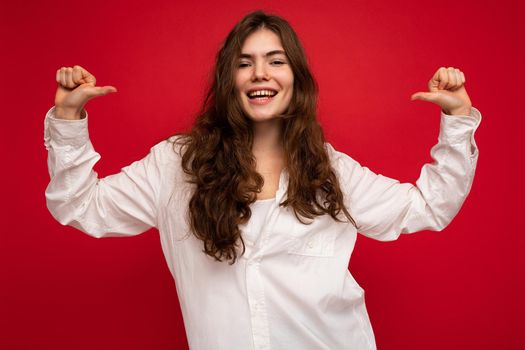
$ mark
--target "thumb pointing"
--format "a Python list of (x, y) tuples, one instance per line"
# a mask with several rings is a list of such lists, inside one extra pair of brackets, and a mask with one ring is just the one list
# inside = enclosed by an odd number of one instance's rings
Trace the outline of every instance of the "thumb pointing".
[(421, 100), (431, 102), (435, 102), (437, 98), (436, 94), (431, 92), (417, 92), (419, 93), (415, 93), (411, 96), (411, 100)]
[(102, 87), (94, 87), (91, 91), (90, 95), (93, 97), (103, 96), (113, 92), (117, 92), (117, 90), (115, 87), (111, 86), (104, 86)]
[(117, 92), (117, 89), (115, 87), (111, 86), (104, 86), (100, 88), (100, 90), (102, 95), (108, 95), (106, 94)]

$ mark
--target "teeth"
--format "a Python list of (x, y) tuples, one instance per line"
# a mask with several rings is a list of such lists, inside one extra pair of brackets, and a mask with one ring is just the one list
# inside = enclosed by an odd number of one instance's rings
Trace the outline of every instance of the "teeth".
[(248, 94), (249, 97), (269, 96), (273, 96), (277, 93), (276, 92), (268, 90), (257, 90), (259, 91), (254, 91)]

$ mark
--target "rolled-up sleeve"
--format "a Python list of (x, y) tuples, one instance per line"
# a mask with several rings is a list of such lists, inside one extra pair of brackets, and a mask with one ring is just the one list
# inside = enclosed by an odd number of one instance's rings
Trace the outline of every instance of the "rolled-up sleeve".
[(165, 141), (155, 145), (145, 157), (123, 168), (116, 174), (100, 178), (93, 168), (101, 157), (94, 149), (88, 135), (88, 115), (84, 110), (85, 118), (78, 120), (66, 120), (54, 118), (54, 107), (47, 112), (44, 121), (44, 144), (48, 152), (47, 162), (50, 178), (45, 194), (48, 209), (54, 218), (63, 225), (70, 225), (96, 238), (135, 235), (157, 226), (158, 201), (161, 181), (161, 150)]
[(378, 174), (363, 166), (346, 154), (338, 152), (338, 164), (343, 181), (343, 185), (350, 212), (357, 225), (358, 232), (374, 239), (386, 241), (397, 239), (401, 233), (410, 233), (425, 230), (440, 231), (448, 225), (459, 211), (470, 191), (473, 182), (479, 151), (473, 136), (481, 121), (481, 113), (473, 106), (471, 116), (453, 116), (445, 114), (441, 111), (438, 143), (432, 147), (430, 152), (433, 162), (423, 166), (415, 185), (411, 183), (401, 183), (397, 180)]

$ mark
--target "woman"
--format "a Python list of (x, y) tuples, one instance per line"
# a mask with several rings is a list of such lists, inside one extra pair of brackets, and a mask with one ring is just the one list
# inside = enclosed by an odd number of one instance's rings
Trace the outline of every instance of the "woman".
[(429, 83), (429, 92), (415, 94), (411, 97), (436, 103), (442, 108), (439, 141), (430, 151), (435, 163), (424, 165), (415, 186), (376, 174), (325, 142), (322, 130), (316, 119), (317, 87), (308, 67), (304, 52), (294, 31), (284, 19), (258, 11), (245, 16), (231, 31), (217, 54), (213, 80), (199, 116), (190, 132), (177, 134), (154, 146), (146, 157), (123, 168), (120, 173), (100, 179), (92, 168), (99, 158), (88, 138), (86, 101), (116, 91), (112, 86), (97, 87), (95, 77), (82, 67), (64, 67), (57, 71), (58, 88), (54, 105), (45, 117), (45, 145), (49, 152), (48, 163), (51, 180), (46, 192), (48, 208), (56, 219), (95, 237), (136, 235), (152, 227), (159, 229), (163, 251), (176, 284), (190, 349), (375, 349), (375, 340), (364, 302), (364, 292), (348, 271), (348, 263), (358, 232), (379, 240), (394, 240), (402, 233), (442, 229), (449, 224), (460, 208), (471, 188), (478, 156), (474, 133), (481, 120), (480, 112), (472, 106), (464, 86), (465, 78), (462, 72), (451, 67), (438, 69)]

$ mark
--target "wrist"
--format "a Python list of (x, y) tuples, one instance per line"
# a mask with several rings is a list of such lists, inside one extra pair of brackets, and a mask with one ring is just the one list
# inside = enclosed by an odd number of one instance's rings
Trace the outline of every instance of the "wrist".
[(83, 109), (82, 108), (78, 109), (64, 108), (59, 106), (55, 106), (55, 116), (57, 119), (76, 120), (82, 119), (86, 116), (81, 114), (84, 114), (82, 113)]
[(448, 115), (463, 115), (467, 116), (471, 115), (471, 106), (467, 106), (469, 107), (463, 107), (455, 109), (447, 110), (443, 109), (442, 112)]

